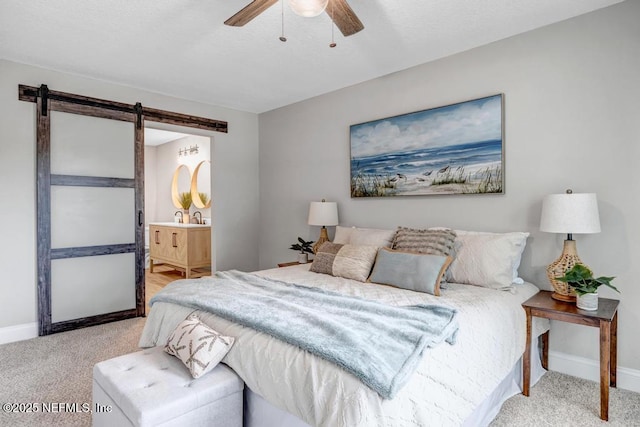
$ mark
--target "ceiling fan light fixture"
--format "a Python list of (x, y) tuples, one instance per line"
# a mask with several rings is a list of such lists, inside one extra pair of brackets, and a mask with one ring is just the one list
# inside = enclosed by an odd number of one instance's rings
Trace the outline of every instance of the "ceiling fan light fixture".
[(329, 0), (289, 0), (289, 4), (294, 13), (300, 16), (305, 17), (314, 17), (320, 15), (326, 8)]

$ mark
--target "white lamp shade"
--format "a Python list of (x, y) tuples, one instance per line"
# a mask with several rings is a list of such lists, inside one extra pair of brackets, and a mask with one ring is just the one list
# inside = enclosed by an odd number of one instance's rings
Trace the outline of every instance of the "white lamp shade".
[(289, 0), (289, 4), (291, 8), (297, 15), (305, 17), (314, 17), (320, 15), (326, 8), (329, 0)]
[(311, 202), (309, 210), (308, 223), (309, 225), (322, 226), (334, 226), (339, 224), (338, 219), (337, 202), (326, 202)]
[(567, 194), (556, 194), (548, 195), (543, 199), (540, 230), (544, 232), (575, 234), (584, 234), (597, 233), (601, 232), (596, 194), (594, 193), (569, 193)]

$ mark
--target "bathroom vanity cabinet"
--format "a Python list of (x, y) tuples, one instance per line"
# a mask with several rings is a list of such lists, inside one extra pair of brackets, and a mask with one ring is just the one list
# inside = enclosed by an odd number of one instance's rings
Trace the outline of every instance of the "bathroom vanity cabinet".
[(211, 225), (168, 223), (150, 223), (149, 228), (149, 255), (150, 261), (149, 266), (150, 272), (153, 272), (154, 264), (167, 264), (185, 271), (186, 278), (193, 277), (192, 269), (211, 267)]

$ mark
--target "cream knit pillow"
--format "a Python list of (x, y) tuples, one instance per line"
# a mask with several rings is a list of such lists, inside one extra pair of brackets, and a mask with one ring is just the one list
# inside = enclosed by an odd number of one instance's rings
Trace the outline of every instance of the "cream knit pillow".
[(169, 354), (175, 356), (181, 360), (189, 370), (193, 378), (197, 378), (212, 370), (223, 359), (234, 343), (234, 337), (223, 336), (200, 321), (196, 315), (192, 314), (178, 325), (169, 338), (164, 350)]

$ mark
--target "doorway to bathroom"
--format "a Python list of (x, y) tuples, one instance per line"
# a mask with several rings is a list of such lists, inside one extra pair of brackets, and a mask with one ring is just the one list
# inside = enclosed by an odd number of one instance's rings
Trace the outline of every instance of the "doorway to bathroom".
[[(140, 103), (130, 104), (52, 90), (43, 84), (39, 87), (18, 85), (18, 100), (35, 104), (36, 132), (36, 199), (37, 291), (38, 335), (45, 335), (145, 315), (144, 259), (144, 128), (147, 121), (170, 125), (227, 133), (227, 122), (146, 107)], [(182, 249), (177, 233), (169, 246)], [(191, 224), (184, 224), (186, 230)]]
[(152, 296), (170, 282), (185, 278), (199, 277), (211, 274), (211, 137), (176, 132), (146, 127), (144, 140), (145, 218), (145, 282), (147, 303)]

